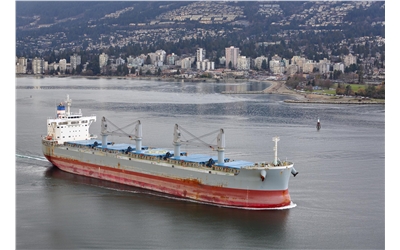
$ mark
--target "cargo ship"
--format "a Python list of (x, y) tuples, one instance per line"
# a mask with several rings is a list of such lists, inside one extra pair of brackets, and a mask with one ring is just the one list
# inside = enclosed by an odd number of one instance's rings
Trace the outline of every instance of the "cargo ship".
[[(47, 135), (42, 137), (42, 148), (44, 156), (57, 168), (70, 173), (132, 186), (163, 193), (170, 197), (182, 198), (186, 200), (224, 207), (230, 207), (244, 209), (281, 209), (290, 208), (295, 206), (291, 199), (288, 188), (290, 176), (298, 174), (293, 163), (286, 160), (282, 162), (278, 157), (278, 146), (279, 137), (273, 137), (274, 147), (274, 161), (253, 162), (244, 160), (234, 160), (225, 157), (225, 133), (223, 129), (219, 129), (207, 135), (216, 135), (216, 145), (207, 144), (202, 140), (203, 136), (197, 137), (176, 123), (173, 127), (173, 137), (171, 149), (146, 146), (142, 145), (142, 122), (137, 120), (121, 129), (103, 116), (101, 122), (101, 141), (97, 136), (90, 133), (89, 128), (96, 120), (96, 115), (83, 116), (82, 111), (75, 113), (71, 112), (71, 100), (67, 94), (67, 99), (56, 106), (56, 116), (47, 119)], [(181, 151), (181, 145), (186, 145), (192, 143), (199, 143), (210, 148), (213, 153), (209, 154), (191, 154)], [(115, 143), (107, 140), (110, 135), (129, 138), (134, 143)], [(132, 134), (124, 132), (127, 126), (132, 126)], [(188, 134), (191, 138), (187, 139)]]

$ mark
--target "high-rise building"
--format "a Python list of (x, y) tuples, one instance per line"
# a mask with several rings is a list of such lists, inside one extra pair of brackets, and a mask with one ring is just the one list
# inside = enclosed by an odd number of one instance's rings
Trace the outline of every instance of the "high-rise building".
[(344, 72), (344, 68), (345, 68), (343, 63), (335, 63), (333, 66), (333, 70), (336, 71), (334, 70), (341, 71), (343, 74)]
[(349, 67), (351, 64), (355, 64), (357, 63), (357, 59), (356, 56), (354, 56), (351, 54), (347, 55), (344, 58), (344, 63), (345, 67)]
[(173, 53), (166, 56), (166, 61), (167, 65), (175, 65), (175, 61), (177, 61), (178, 57), (178, 56)]
[(32, 68), (33, 74), (40, 74), (44, 73), (43, 68), (43, 61), (45, 60), (35, 57), (32, 61)]
[(107, 65), (108, 59), (108, 55), (103, 52), (103, 53), (99, 55), (99, 67), (101, 68)]
[(229, 68), (231, 63), (231, 67), (235, 69), (237, 68), (237, 60), (239, 56), (239, 48), (234, 48), (236, 47), (232, 46), (228, 48), (225, 48), (225, 54), (226, 60), (225, 62), (226, 68)]
[(190, 69), (191, 67), (191, 58), (189, 57), (185, 58), (184, 57), (181, 61), (181, 68), (184, 69)]
[(81, 65), (81, 56), (76, 54), (75, 52), (74, 54), (70, 56), (70, 60), (71, 68), (75, 70), (76, 70), (77, 66), (80, 65)]
[(21, 57), (17, 59), (16, 64), (16, 73), (19, 74), (26, 74), (27, 68), (27, 59), (25, 57)]
[(309, 73), (313, 72), (314, 68), (316, 67), (316, 63), (312, 60), (310, 60), (306, 61), (303, 65), (303, 73)]
[(197, 49), (197, 62), (201, 62), (201, 61), (205, 60), (206, 50), (202, 48), (198, 48), (200, 49)]
[(166, 58), (166, 51), (162, 50), (157, 50), (155, 53), (157, 57), (156, 56), (156, 61), (159, 62), (165, 63), (164, 62)]
[(125, 64), (125, 60), (120, 57), (116, 59), (116, 65), (124, 65)]
[(237, 64), (237, 69), (240, 70), (249, 70), (250, 68), (250, 58), (246, 58), (246, 56), (239, 56), (237, 60), (238, 61)]
[(257, 57), (254, 61), (254, 64), (255, 68), (260, 69), (262, 69), (262, 64), (264, 60), (266, 62), (266, 66), (268, 66), (268, 58), (264, 56), (259, 56), (261, 57)]
[(67, 69), (67, 64), (66, 59), (61, 59), (60, 58), (59, 63), (60, 72), (65, 73)]
[(198, 70), (204, 70), (202, 71), (209, 70), (214, 70), (215, 68), (215, 63), (210, 61), (207, 59), (206, 59), (202, 61), (197, 61), (196, 64)]

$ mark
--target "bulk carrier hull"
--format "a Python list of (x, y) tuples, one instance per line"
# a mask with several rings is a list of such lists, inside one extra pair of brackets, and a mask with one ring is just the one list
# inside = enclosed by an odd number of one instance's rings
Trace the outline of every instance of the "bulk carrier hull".
[(175, 147), (174, 151), (165, 149), (142, 147), (140, 143), (129, 145), (108, 143), (104, 140), (98, 141), (90, 137), (80, 140), (70, 140), (66, 141), (58, 140), (53, 133), (48, 133), (46, 137), (42, 137), (42, 148), (44, 156), (54, 165), (60, 169), (70, 173), (146, 189), (194, 201), (221, 206), (249, 209), (273, 209), (286, 208), (293, 206), (288, 188), (290, 175), (297, 175), (292, 162), (282, 162), (277, 160), (272, 163), (263, 162), (257, 163), (246, 161), (232, 161), (223, 157), (221, 153), (221, 147), (224, 143), (219, 145), (218, 158), (210, 155), (180, 153), (179, 148)]

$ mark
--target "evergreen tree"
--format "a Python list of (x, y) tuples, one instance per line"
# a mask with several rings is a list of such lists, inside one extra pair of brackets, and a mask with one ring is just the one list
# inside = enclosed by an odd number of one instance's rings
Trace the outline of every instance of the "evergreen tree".
[(264, 70), (267, 70), (267, 61), (264, 59), (262, 62), (261, 68)]
[(151, 63), (151, 59), (149, 55), (148, 55), (145, 61), (145, 64), (150, 65)]

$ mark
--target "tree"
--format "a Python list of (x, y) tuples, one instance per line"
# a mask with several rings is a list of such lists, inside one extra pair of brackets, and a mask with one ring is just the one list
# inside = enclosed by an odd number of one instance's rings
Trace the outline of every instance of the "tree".
[(358, 75), (358, 83), (361, 84), (364, 82), (363, 79), (363, 68), (364, 67), (360, 66), (358, 72), (357, 71)]
[(125, 76), (129, 74), (129, 70), (126, 64), (124, 64), (123, 67), (123, 75)]
[(354, 93), (352, 90), (351, 85), (347, 85), (345, 88), (344, 94), (347, 95), (353, 95)]
[(148, 55), (145, 61), (145, 65), (146, 64), (150, 65), (151, 63), (151, 59), (149, 55)]
[(76, 72), (75, 70), (76, 74), (80, 75), (78, 74), (81, 74), (82, 70), (82, 65), (81, 64), (76, 66)]
[(338, 84), (338, 87), (336, 89), (336, 95), (344, 95), (345, 91), (345, 88), (343, 84)]
[(267, 70), (267, 61), (264, 59), (262, 62), (261, 68), (264, 70)]

